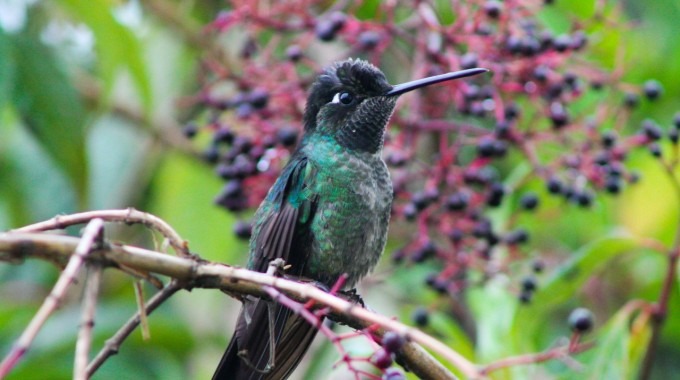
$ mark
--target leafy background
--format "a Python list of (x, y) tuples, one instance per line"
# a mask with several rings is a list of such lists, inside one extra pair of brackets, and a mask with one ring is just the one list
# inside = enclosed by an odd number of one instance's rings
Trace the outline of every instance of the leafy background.
[[(202, 258), (234, 264), (244, 263), (248, 246), (231, 232), (236, 218), (211, 203), (222, 185), (209, 166), (200, 161), (182, 138), (178, 122), (188, 120), (191, 111), (177, 106), (178, 100), (196, 90), (201, 46), (191, 39), (228, 4), (218, 1), (0, 0), (0, 230), (6, 230), (64, 213), (131, 206), (156, 214), (172, 224)], [(428, 331), (477, 363), (486, 363), (510, 355), (543, 350), (569, 334), (566, 317), (577, 306), (589, 307), (596, 314), (596, 347), (576, 358), (583, 365), (578, 372), (558, 361), (532, 366), (516, 367), (493, 374), (495, 378), (574, 378), (611, 379), (634, 378), (649, 335), (648, 323), (634, 323), (636, 316), (623, 306), (632, 299), (657, 300), (667, 263), (663, 255), (640, 247), (638, 237), (652, 237), (670, 244), (678, 227), (678, 201), (659, 163), (644, 151), (631, 155), (628, 163), (642, 173), (643, 180), (617, 197), (599, 196), (593, 209), (577, 209), (547, 196), (540, 183), (530, 184), (541, 197), (540, 212), (521, 217), (532, 234), (535, 251), (553, 252), (546, 272), (539, 277), (539, 290), (530, 306), (519, 304), (516, 295), (516, 279), (528, 271), (525, 265), (465, 294), (478, 333), (473, 343), (443, 309), (432, 308)], [(223, 350), (239, 304), (218, 292), (197, 290), (180, 294), (151, 316), (151, 340), (143, 341), (137, 332), (95, 376), (100, 379), (176, 379), (209, 377)], [(680, 17), (680, 4), (677, 0), (635, 1), (623, 1), (621, 19), (630, 21), (627, 27), (610, 26), (588, 31), (596, 37), (586, 58), (608, 68), (623, 64), (626, 70), (625, 81), (639, 84), (652, 77), (664, 84), (664, 96), (655, 104), (645, 103), (632, 115), (635, 121), (651, 116), (667, 128), (680, 100), (680, 48), (677, 41), (677, 21)], [(48, 264), (30, 261), (18, 267), (0, 263), (0, 356), (7, 352), (57, 278), (59, 272)], [(78, 288), (44, 328), (25, 359), (8, 378), (12, 379), (59, 379), (71, 377), (80, 293)], [(385, 259), (360, 291), (375, 310), (409, 321), (411, 312), (420, 305), (433, 305), (437, 296), (422, 286), (428, 267), (394, 267)], [(96, 317), (96, 350), (135, 310), (133, 286), (127, 277), (107, 272)], [(676, 358), (680, 356), (680, 302), (676, 280), (653, 374), (655, 378), (669, 378), (680, 371)], [(592, 17), (597, 0), (558, 1), (539, 15), (554, 31), (564, 30), (572, 19)], [(322, 338), (297, 375), (301, 378), (327, 377), (336, 352)], [(153, 244), (153, 238), (142, 229), (126, 227), (109, 232), (117, 238), (135, 244)], [(367, 354), (366, 345), (359, 340), (347, 342), (356, 354)], [(519, 163), (512, 163), (517, 171), (527, 170)], [(393, 237), (389, 246), (398, 246), (398, 237)], [(365, 11), (376, 1), (365, 1)], [(329, 376), (343, 377), (338, 369)], [(626, 55), (616, 56), (621, 47)]]

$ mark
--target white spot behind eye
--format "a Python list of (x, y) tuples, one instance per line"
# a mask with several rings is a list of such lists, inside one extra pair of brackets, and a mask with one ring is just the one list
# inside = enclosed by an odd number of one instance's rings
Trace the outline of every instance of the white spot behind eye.
[(340, 103), (340, 93), (336, 93), (331, 101), (331, 103), (336, 103), (334, 104)]

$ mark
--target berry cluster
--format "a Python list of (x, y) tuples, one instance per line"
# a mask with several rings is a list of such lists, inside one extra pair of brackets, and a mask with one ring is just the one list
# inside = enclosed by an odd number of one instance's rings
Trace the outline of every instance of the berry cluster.
[[(470, 286), (470, 271), (482, 273), (484, 279), (508, 268), (510, 262), (523, 256), (532, 234), (516, 222), (515, 214), (535, 212), (540, 206), (540, 191), (523, 185), (536, 178), (544, 184), (544, 193), (561, 198), (574, 207), (589, 208), (604, 194), (617, 195), (640, 178), (624, 164), (631, 149), (645, 147), (655, 156), (664, 158), (659, 142), (664, 136), (677, 145), (680, 134), (680, 115), (666, 134), (655, 121), (645, 120), (636, 134), (625, 133), (631, 116), (642, 102), (653, 102), (664, 94), (660, 83), (651, 79), (641, 86), (622, 83), (617, 69), (612, 74), (580, 59), (589, 47), (588, 22), (616, 22), (602, 17), (573, 23), (569, 32), (556, 34), (538, 21), (537, 13), (554, 1), (533, 2), (482, 0), (443, 2), (420, 2), (414, 11), (412, 1), (378, 2), (375, 10), (351, 4), (325, 9), (322, 1), (266, 3), (255, 1), (235, 1), (207, 29), (227, 42), (219, 55), (205, 56), (202, 88), (194, 101), (204, 109), (204, 114), (185, 127), (186, 136), (203, 141), (205, 159), (215, 165), (216, 174), (227, 182), (215, 202), (234, 212), (258, 206), (299, 139), (306, 89), (324, 64), (351, 56), (365, 58), (385, 70), (389, 79), (397, 76), (394, 70), (407, 68), (410, 79), (472, 67), (490, 68), (493, 74), (416, 91), (401, 100), (389, 126), (384, 157), (392, 173), (395, 191), (392, 229), (414, 231), (406, 243), (391, 255), (395, 263), (410, 265), (433, 260), (439, 269), (426, 278), (426, 285), (442, 295), (455, 295)], [(518, 300), (529, 303), (537, 287), (536, 275), (543, 270), (543, 262), (534, 260), (531, 273), (518, 281)], [(390, 368), (393, 352), (385, 342), (372, 359), (377, 368)], [(520, 163), (531, 167), (521, 179), (508, 182), (509, 169)], [(500, 221), (489, 216), (491, 210), (508, 207), (510, 217)], [(242, 221), (235, 226), (237, 236), (248, 239), (251, 227)], [(427, 310), (419, 309), (417, 323), (427, 325)]]
[[(391, 123), (384, 158), (392, 170), (395, 187), (395, 217), (418, 226), (410, 242), (393, 254), (394, 262), (438, 260), (442, 270), (427, 278), (427, 284), (442, 294), (459, 292), (466, 287), (466, 272), (474, 268), (491, 275), (507, 263), (492, 263), (497, 246), (516, 252), (531, 239), (528, 231), (511, 222), (493, 223), (487, 215), (490, 209), (503, 207), (509, 197), (519, 197), (517, 212), (532, 212), (539, 207), (539, 194), (505, 183), (504, 163), (526, 161), (532, 168), (531, 175), (543, 179), (546, 191), (584, 209), (593, 205), (600, 191), (615, 195), (639, 177), (624, 166), (629, 149), (645, 145), (655, 157), (663, 155), (658, 142), (664, 135), (660, 126), (647, 119), (636, 136), (622, 134), (628, 117), (642, 101), (654, 101), (664, 93), (658, 81), (650, 80), (640, 88), (623, 84), (610, 74), (573, 59), (587, 50), (588, 38), (583, 25), (574, 24), (572, 32), (555, 35), (537, 21), (536, 14), (544, 5), (491, 1), (454, 2), (452, 10), (461, 17), (449, 20), (439, 16), (433, 5), (423, 1), (409, 18), (403, 14), (411, 5), (401, 1), (385, 3), (359, 19), (357, 7), (320, 12), (318, 7), (288, 3), (259, 7), (256, 2), (233, 2), (233, 8), (220, 14), (208, 29), (229, 41), (222, 53), (231, 58), (224, 62), (205, 57), (204, 86), (195, 99), (206, 112), (184, 128), (187, 137), (206, 136), (205, 160), (215, 165), (216, 174), (227, 182), (215, 202), (234, 212), (257, 206), (278, 174), (298, 140), (307, 88), (320, 68), (317, 50), (332, 52), (334, 60), (358, 55), (388, 69), (390, 64), (382, 58), (389, 55), (412, 70), (412, 78), (476, 66), (491, 68), (494, 78), (478, 78), (416, 92), (400, 103)], [(572, 110), (585, 95), (602, 93), (604, 87), (621, 95), (622, 103), (601, 102), (577, 113)], [(234, 226), (236, 235), (247, 240), (251, 229), (243, 222)], [(523, 281), (520, 299), (527, 302), (533, 289)], [(678, 128), (671, 129), (668, 139), (678, 142)], [(411, 53), (402, 54), (405, 45)]]

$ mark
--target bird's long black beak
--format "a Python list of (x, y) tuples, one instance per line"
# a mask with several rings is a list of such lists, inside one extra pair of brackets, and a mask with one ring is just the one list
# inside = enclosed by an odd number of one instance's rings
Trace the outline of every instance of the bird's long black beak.
[(393, 86), (392, 90), (386, 93), (385, 96), (398, 96), (410, 91), (433, 84), (456, 79), (467, 77), (484, 73), (489, 71), (488, 69), (480, 68), (474, 68), (452, 72), (411, 81)]

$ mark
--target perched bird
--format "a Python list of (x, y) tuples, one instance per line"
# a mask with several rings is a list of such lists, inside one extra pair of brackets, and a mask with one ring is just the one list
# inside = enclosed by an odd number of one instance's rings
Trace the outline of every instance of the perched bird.
[[(381, 71), (366, 61), (351, 59), (333, 64), (320, 75), (311, 87), (304, 115), (304, 137), (256, 213), (250, 245), (249, 269), (266, 273), (271, 260), (282, 258), (288, 266), (284, 275), (308, 279), (331, 287), (341, 275), (346, 274), (346, 287), (351, 287), (375, 266), (385, 246), (393, 194), (389, 172), (381, 156), (385, 130), (399, 95), (427, 85), (486, 72), (486, 69), (471, 69), (439, 75), (394, 86), (390, 85)], [(214, 375), (213, 380), (285, 379), (292, 373), (316, 335), (317, 329), (288, 308), (271, 301), (246, 297), (233, 337)]]

